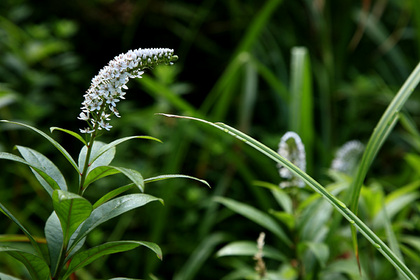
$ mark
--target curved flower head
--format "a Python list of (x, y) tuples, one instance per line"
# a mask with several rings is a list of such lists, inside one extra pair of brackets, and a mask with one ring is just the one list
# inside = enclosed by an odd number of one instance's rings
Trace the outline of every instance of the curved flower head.
[[(301, 140), (301, 139), (297, 133), (289, 131), (282, 137), (279, 144), (278, 153), (285, 158), (298, 167), (303, 171), (306, 171), (306, 155), (304, 145)], [(297, 177), (281, 164), (278, 164), (279, 172), (280, 176), (285, 180), (280, 183), (280, 187), (284, 188), (289, 187), (304, 187), (305, 183), (301, 179)]]
[(98, 129), (104, 129), (109, 130), (112, 126), (107, 122), (111, 119), (109, 117), (113, 115), (120, 117), (116, 107), (118, 102), (125, 97), (125, 90), (129, 89), (126, 85), (130, 78), (142, 78), (143, 70), (161, 64), (172, 64), (178, 58), (172, 49), (163, 48), (141, 49), (131, 50), (126, 53), (117, 56), (112, 60), (92, 79), (91, 85), (84, 96), (84, 100), (81, 107), (82, 111), (77, 119), (87, 121), (89, 127), (79, 130), (83, 133), (91, 133)]
[(356, 140), (351, 141), (347, 142), (339, 148), (336, 152), (335, 157), (331, 165), (331, 169), (345, 173), (351, 175), (357, 165), (358, 161), (362, 155), (364, 149), (364, 145), (360, 141)]

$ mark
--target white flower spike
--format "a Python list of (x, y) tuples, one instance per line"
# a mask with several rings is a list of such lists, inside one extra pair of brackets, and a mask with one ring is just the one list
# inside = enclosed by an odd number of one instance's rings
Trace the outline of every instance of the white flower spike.
[(84, 96), (84, 100), (81, 107), (82, 111), (77, 119), (88, 121), (89, 128), (80, 129), (81, 133), (92, 133), (97, 129), (102, 129), (109, 130), (113, 127), (108, 123), (110, 115), (120, 116), (116, 108), (117, 103), (124, 98), (125, 93), (123, 90), (129, 89), (126, 85), (130, 78), (142, 78), (143, 70), (161, 64), (173, 64), (178, 58), (174, 53), (173, 49), (161, 48), (141, 49), (131, 50), (126, 53), (118, 55), (112, 60), (92, 79), (91, 85)]
[[(301, 140), (301, 139), (297, 133), (289, 131), (281, 138), (279, 145), (278, 153), (285, 158), (305, 172), (306, 170), (306, 155), (304, 145)], [(285, 180), (280, 183), (280, 188), (295, 187), (304, 187), (305, 183), (294, 175), (286, 168), (282, 165), (278, 163), (279, 172), (280, 176), (285, 179)]]
[(364, 151), (364, 145), (360, 141), (356, 140), (351, 141), (347, 142), (336, 151), (335, 157), (331, 165), (331, 169), (351, 175), (354, 170), (357, 166), (358, 162), (360, 159)]

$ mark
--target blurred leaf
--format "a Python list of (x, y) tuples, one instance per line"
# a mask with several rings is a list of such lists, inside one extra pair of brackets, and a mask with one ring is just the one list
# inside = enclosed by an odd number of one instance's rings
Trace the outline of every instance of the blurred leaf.
[(292, 207), (292, 201), (289, 195), (281, 188), (277, 185), (271, 183), (259, 181), (255, 181), (254, 184), (258, 186), (264, 187), (270, 189), (273, 196), (276, 200), (277, 202), (282, 208), (285, 212), (291, 214), (293, 210)]
[(0, 272), (0, 279), (3, 280), (19, 280), (21, 279), (17, 278), (14, 277)]
[(4, 205), (0, 203), (0, 211), (16, 224), (28, 238), (30, 241), (33, 247), (37, 252), (40, 255), (42, 255), (42, 251), (40, 249), (36, 240), (35, 239), (25, 227), (12, 215)]
[[(19, 234), (1, 234), (0, 237), (0, 242), (30, 242), (29, 238), (25, 235)], [(42, 243), (46, 244), (47, 243), (45, 238), (35, 237), (34, 238), (37, 243)]]
[(265, 213), (253, 207), (243, 203), (227, 198), (217, 197), (215, 200), (220, 203), (237, 213), (247, 218), (268, 230), (274, 234), (287, 245), (291, 247), (292, 243), (288, 236), (287, 236), (283, 230), (274, 219)]
[[(216, 255), (217, 257), (232, 256), (248, 256), (253, 257), (258, 252), (257, 243), (249, 241), (236, 241), (228, 244), (223, 247), (217, 251)], [(263, 258), (268, 258), (279, 261), (284, 262), (282, 261), (287, 261), (287, 257), (278, 250), (271, 247), (265, 245), (263, 249)]]
[[(417, 191), (420, 187), (420, 181), (414, 181), (406, 186), (399, 188), (387, 195), (385, 199), (385, 204), (381, 207), (386, 207), (386, 211), (388, 219), (392, 220), (395, 216), (398, 213), (407, 207), (407, 205), (410, 205), (420, 197), (420, 193)], [(378, 225), (382, 224), (383, 220), (381, 213), (378, 213), (374, 220), (374, 225)]]
[(150, 249), (155, 252), (160, 259), (162, 259), (162, 253), (160, 247), (154, 243), (139, 241), (116, 241), (112, 242), (108, 242), (84, 251), (78, 253), (74, 255), (67, 270), (67, 271), (63, 277), (63, 279), (66, 279), (73, 273), (77, 270), (106, 255), (122, 252), (126, 251), (131, 250), (139, 246), (144, 246)]
[(295, 219), (294, 215), (291, 214), (286, 212), (280, 211), (270, 210), (269, 213), (279, 220), (282, 223), (287, 226), (288, 229), (291, 230), (295, 229)]
[[(25, 147), (21, 146), (16, 146), (18, 150), (22, 156), (31, 166), (35, 166), (49, 176), (58, 186), (62, 190), (67, 190), (67, 185), (64, 177), (60, 171), (55, 164), (42, 154), (30, 148)], [(39, 173), (32, 169), (33, 172), (41, 184), (47, 191), (50, 186)]]
[(176, 280), (190, 280), (194, 279), (198, 271), (206, 261), (212, 253), (215, 247), (226, 239), (225, 235), (221, 233), (212, 233), (204, 238), (200, 243), (195, 249), (193, 253), (192, 253), (184, 264), (176, 274), (173, 279)]
[(303, 255), (304, 251), (307, 250), (311, 251), (314, 254), (321, 266), (321, 267), (325, 267), (329, 258), (329, 248), (326, 244), (322, 243), (312, 242), (300, 242), (298, 245), (298, 251), (299, 249), (301, 255)]
[(163, 97), (169, 102), (176, 108), (181, 111), (185, 112), (189, 112), (189, 114), (193, 114), (196, 112), (195, 108), (186, 101), (182, 99), (179, 95), (174, 92), (169, 88), (158, 81), (146, 75), (140, 79), (136, 79), (139, 83), (143, 85), (148, 93), (157, 97)]
[(289, 129), (299, 135), (305, 147), (307, 163), (307, 169), (310, 173), (312, 169), (314, 134), (315, 136), (314, 127), (313, 98), (312, 81), (312, 70), (307, 49), (303, 47), (296, 47), (292, 48), (291, 66), (290, 96)]
[(7, 253), (24, 264), (31, 276), (35, 280), (45, 280), (50, 279), (50, 272), (47, 263), (41, 258), (31, 253), (25, 252), (21, 250), (9, 247), (4, 246), (0, 246), (0, 252), (5, 252)]
[(7, 92), (4, 91), (9, 89), (5, 89), (4, 85), (0, 83), (0, 108), (5, 107), (15, 102), (17, 98), (16, 94)]
[(108, 280), (142, 280), (140, 279), (128, 278), (122, 277), (118, 277), (116, 278), (112, 278)]

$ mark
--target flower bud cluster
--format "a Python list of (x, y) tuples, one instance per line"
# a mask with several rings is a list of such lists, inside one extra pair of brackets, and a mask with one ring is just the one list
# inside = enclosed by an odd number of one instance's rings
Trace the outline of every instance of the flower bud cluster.
[[(282, 137), (280, 141), (278, 150), (278, 154), (282, 156), (298, 167), (300, 169), (305, 172), (306, 170), (306, 154), (304, 146), (298, 134), (294, 132), (289, 131)], [(280, 176), (286, 180), (280, 183), (280, 187), (284, 188), (289, 187), (304, 187), (305, 183), (301, 179), (297, 177), (281, 164), (278, 164), (279, 172)]]
[(364, 151), (364, 145), (360, 141), (356, 140), (351, 141), (347, 142), (336, 151), (335, 157), (331, 165), (331, 169), (350, 175), (352, 175), (352, 173), (355, 169)]
[(108, 123), (111, 115), (120, 116), (116, 108), (116, 104), (127, 94), (123, 90), (129, 89), (126, 85), (130, 78), (142, 78), (143, 70), (161, 64), (172, 64), (178, 58), (172, 49), (163, 48), (141, 49), (131, 50), (126, 53), (118, 55), (112, 60), (92, 79), (90, 87), (84, 96), (84, 100), (81, 107), (82, 111), (77, 119), (87, 121), (89, 127), (79, 130), (83, 133), (91, 133), (97, 129), (104, 129), (109, 130), (112, 126)]

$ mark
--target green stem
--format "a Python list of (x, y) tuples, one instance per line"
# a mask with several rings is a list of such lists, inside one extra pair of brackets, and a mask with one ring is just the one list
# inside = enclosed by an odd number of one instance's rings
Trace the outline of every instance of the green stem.
[(87, 151), (83, 169), (80, 175), (81, 176), (78, 193), (80, 195), (82, 195), (84, 191), (84, 187), (83, 187), (85, 182), (88, 168), (90, 165), (89, 161), (92, 150), (93, 144), (97, 134), (97, 126), (96, 126), (94, 131), (91, 136), (91, 137), (87, 146)]
[(98, 118), (100, 118), (106, 107), (106, 102), (103, 102), (103, 103), (99, 112), (97, 116), (96, 115), (96, 120), (94, 126), (94, 130), (87, 146), (87, 151), (83, 169), (80, 175), (81, 176), (80, 181), (78, 192), (78, 195), (83, 195), (84, 189), (84, 184), (86, 179), (87, 171), (90, 165), (90, 157), (95, 139), (97, 135), (99, 129)]

